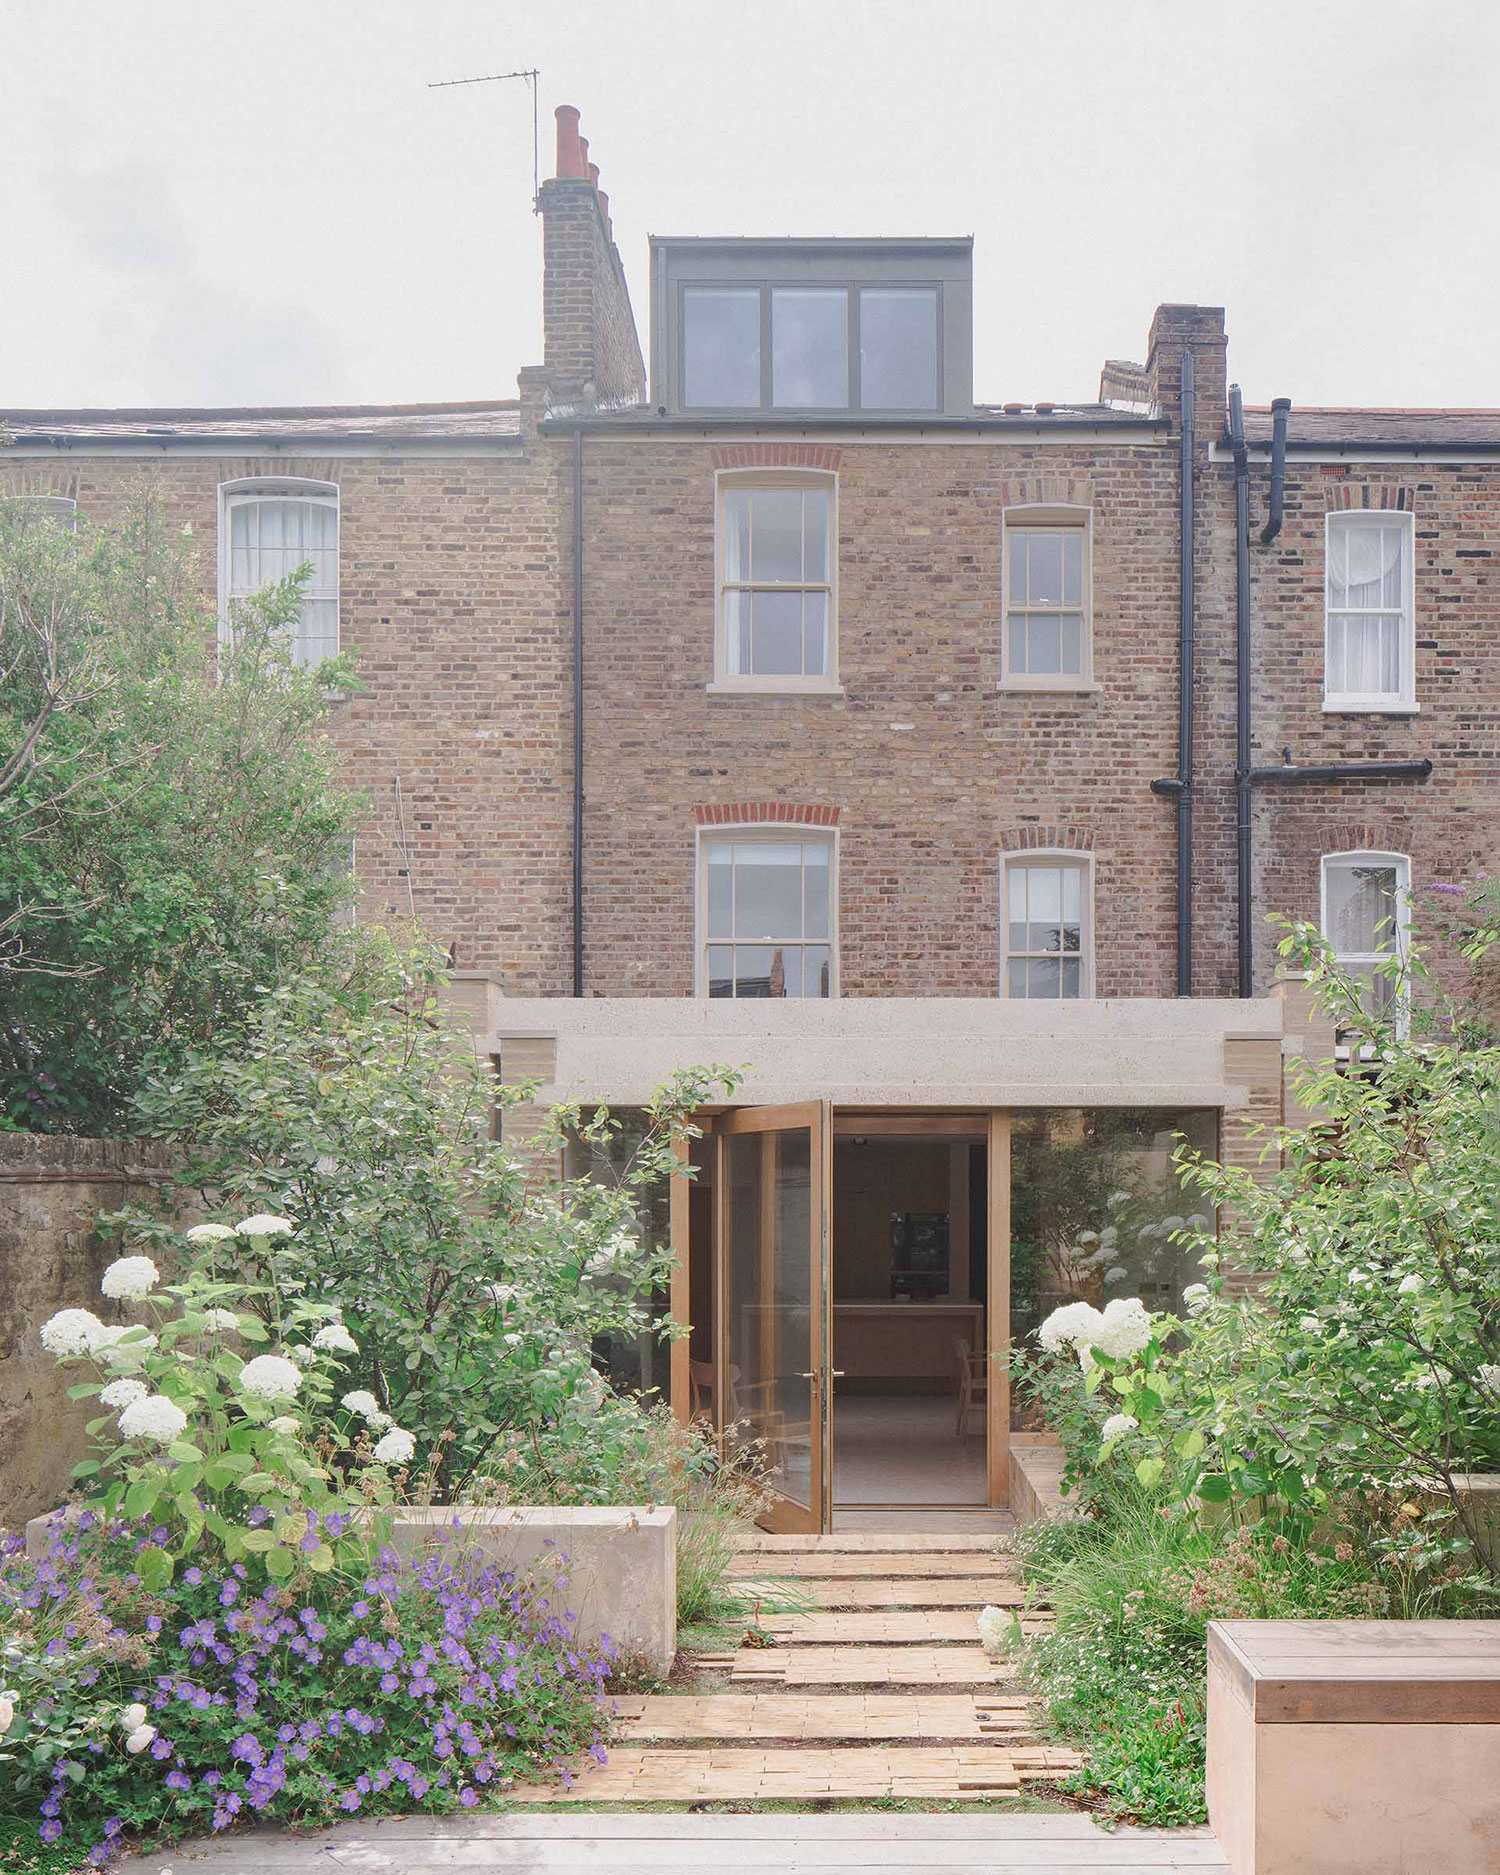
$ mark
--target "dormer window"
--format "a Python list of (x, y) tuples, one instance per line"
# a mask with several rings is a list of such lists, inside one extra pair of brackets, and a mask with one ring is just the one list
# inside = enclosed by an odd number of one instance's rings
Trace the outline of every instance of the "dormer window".
[(939, 286), (872, 288), (838, 286), (733, 288), (685, 287), (682, 294), (683, 408), (692, 409), (934, 411), (938, 402)]
[(753, 242), (656, 242), (652, 375), (658, 401), (679, 412), (809, 414), (860, 413), (877, 417), (971, 413), (971, 269), (968, 242)]

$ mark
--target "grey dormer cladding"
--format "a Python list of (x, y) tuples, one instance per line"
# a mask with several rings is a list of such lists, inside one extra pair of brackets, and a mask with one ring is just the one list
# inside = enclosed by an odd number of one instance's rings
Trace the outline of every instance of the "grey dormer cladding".
[[(742, 418), (754, 411), (769, 421), (803, 422), (820, 413), (911, 423), (925, 416), (966, 417), (973, 415), (972, 352), (972, 240), (968, 237), (949, 239), (739, 239), (651, 237), (651, 405), (668, 414), (713, 415), (715, 409)], [(936, 302), (936, 402), (892, 409), (849, 400), (779, 406), (771, 402), (770, 292), (777, 288), (848, 291), (848, 368), (851, 385), (859, 382), (858, 335), (859, 289), (932, 289)], [(759, 319), (761, 401), (687, 405), (684, 400), (683, 308), (685, 296), (695, 288), (762, 289)]]

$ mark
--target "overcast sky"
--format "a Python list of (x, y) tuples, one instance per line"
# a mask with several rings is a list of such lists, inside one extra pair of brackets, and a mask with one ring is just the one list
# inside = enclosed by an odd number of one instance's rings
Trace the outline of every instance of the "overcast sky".
[(429, 400), (514, 396), (516, 369), (539, 360), (539, 233), (532, 211), (532, 103), (525, 83), (428, 91), (427, 80), (539, 66), (542, 175), (551, 173), (553, 107), (576, 103), (607, 189), (644, 336), (647, 234), (975, 235), (976, 395), (984, 400), (1092, 398), (1104, 356), (1142, 357), (1152, 308), (1164, 298), (1227, 305), (1232, 371), (1251, 402), (1500, 405), (1498, 0), (1188, 0), (321, 0), (0, 0), (0, 407)]

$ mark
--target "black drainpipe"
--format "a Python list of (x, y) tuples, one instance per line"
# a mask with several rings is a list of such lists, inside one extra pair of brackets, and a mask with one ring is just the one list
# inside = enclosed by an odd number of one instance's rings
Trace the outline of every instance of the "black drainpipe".
[(581, 425), (572, 432), (572, 490), (573, 710), (573, 996), (580, 999), (584, 991), (583, 850), (584, 823), (583, 816), (584, 695), (583, 676), (584, 629), (584, 569), (583, 558), (584, 524), (583, 432)]
[(1242, 394), (1238, 385), (1232, 385), (1229, 396), (1229, 417), (1235, 481), (1236, 625), (1236, 760), (1237, 932), (1238, 993), (1242, 999), (1253, 995), (1252, 942), (1252, 805), (1250, 693), (1251, 677), (1251, 601), (1249, 560), (1248, 455), (1244, 433)]
[(1186, 998), (1192, 995), (1192, 808), (1191, 787), (1193, 750), (1195, 489), (1194, 484), (1194, 359), (1188, 350), (1180, 358), (1180, 589), (1179, 612), (1179, 727), (1177, 776), (1151, 782), (1152, 792), (1175, 800), (1177, 825), (1177, 996)]
[(1259, 537), (1261, 545), (1269, 545), (1276, 539), (1282, 527), (1288, 423), (1291, 400), (1283, 396), (1272, 401), (1273, 431), (1270, 482), (1270, 506), (1268, 520)]

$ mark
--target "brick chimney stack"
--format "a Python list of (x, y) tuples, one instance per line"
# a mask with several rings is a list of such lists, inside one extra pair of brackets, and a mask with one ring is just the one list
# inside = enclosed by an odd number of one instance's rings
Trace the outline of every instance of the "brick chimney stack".
[(599, 166), (590, 160), (588, 141), (579, 134), (579, 110), (567, 104), (556, 109), (556, 175), (542, 183), (539, 196), (544, 232), (544, 376), (547, 401), (552, 405), (643, 402), (646, 394), (645, 369), (620, 255), (613, 239), (607, 196), (599, 189)]
[(1152, 403), (1177, 426), (1181, 409), (1181, 357), (1188, 350), (1194, 358), (1194, 430), (1197, 441), (1210, 445), (1223, 433), (1227, 399), (1227, 344), (1223, 308), (1183, 304), (1161, 304), (1155, 311), (1149, 337), (1145, 373)]

